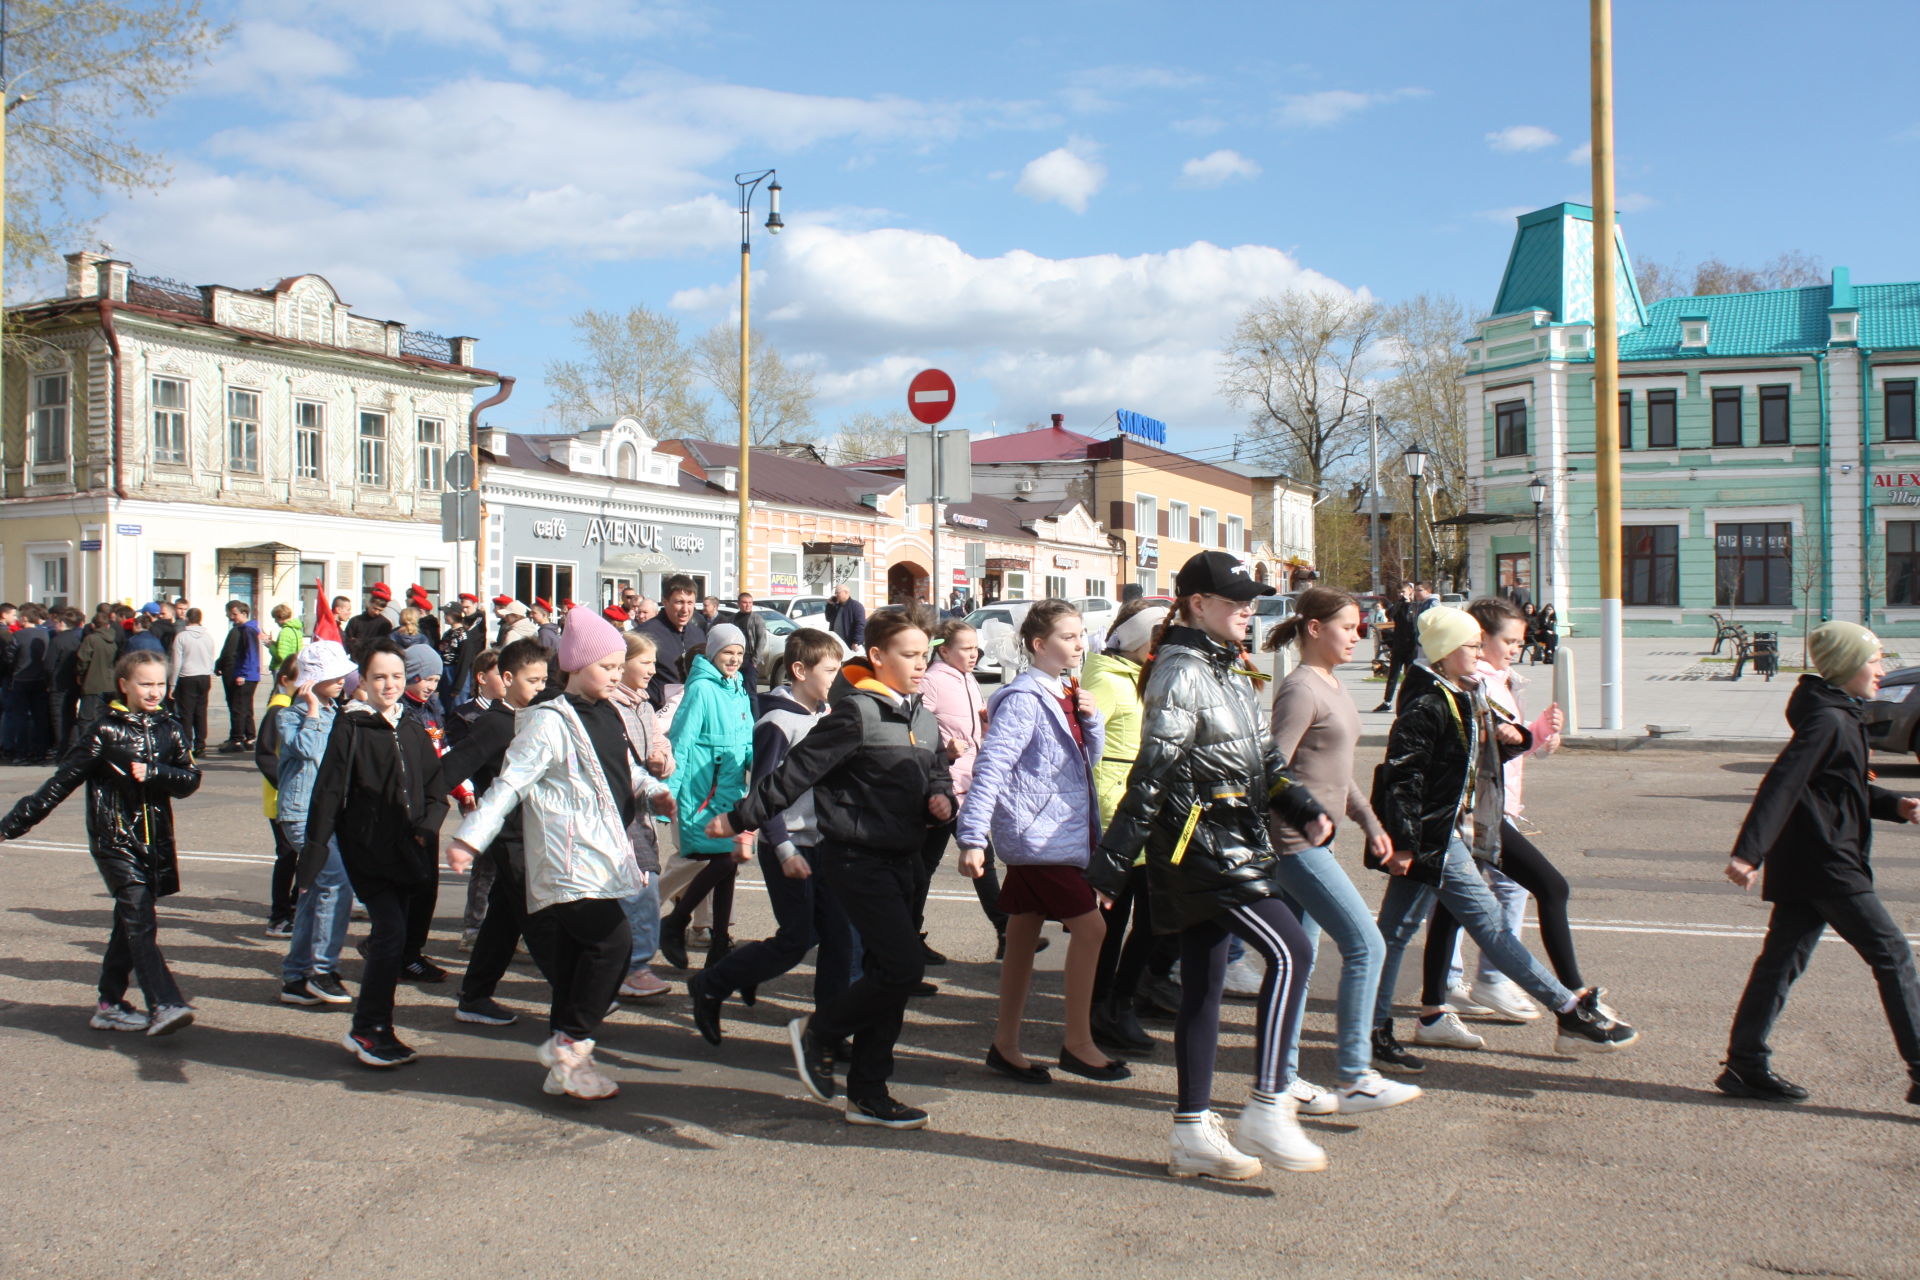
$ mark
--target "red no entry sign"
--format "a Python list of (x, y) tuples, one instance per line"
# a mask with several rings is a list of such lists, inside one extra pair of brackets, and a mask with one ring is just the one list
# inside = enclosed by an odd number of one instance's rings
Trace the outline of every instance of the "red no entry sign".
[(919, 422), (930, 425), (939, 423), (951, 413), (955, 397), (955, 384), (948, 374), (938, 369), (927, 369), (918, 374), (910, 381), (908, 399), (909, 411)]

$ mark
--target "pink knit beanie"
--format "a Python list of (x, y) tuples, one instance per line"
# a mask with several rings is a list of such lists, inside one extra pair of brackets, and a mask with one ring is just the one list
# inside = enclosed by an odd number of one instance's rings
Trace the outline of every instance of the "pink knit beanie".
[(625, 641), (617, 629), (592, 609), (577, 607), (567, 613), (559, 644), (558, 659), (560, 668), (566, 672), (578, 671), (613, 654), (625, 655)]

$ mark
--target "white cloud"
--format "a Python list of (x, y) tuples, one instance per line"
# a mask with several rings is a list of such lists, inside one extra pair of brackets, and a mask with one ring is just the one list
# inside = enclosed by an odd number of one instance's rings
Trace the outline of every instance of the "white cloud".
[(355, 68), (355, 58), (346, 48), (321, 33), (265, 20), (239, 23), (192, 85), (200, 93), (275, 96), (304, 93), (320, 82), (347, 75)]
[(1275, 117), (1277, 123), (1284, 127), (1312, 128), (1330, 126), (1373, 106), (1426, 95), (1428, 90), (1409, 87), (1386, 92), (1361, 92), (1346, 90), (1325, 90), (1312, 93), (1282, 95)]
[(1025, 164), (1015, 190), (1037, 201), (1058, 203), (1077, 213), (1084, 213), (1090, 200), (1103, 186), (1107, 177), (1107, 167), (1097, 160), (1098, 147), (1083, 139), (1075, 138), (1065, 147), (1057, 148)]
[(1522, 152), (1539, 150), (1554, 145), (1560, 141), (1559, 137), (1546, 128), (1535, 125), (1516, 125), (1488, 133), (1484, 137), (1493, 150), (1507, 152)]
[(1104, 113), (1118, 109), (1130, 98), (1151, 90), (1180, 90), (1198, 87), (1206, 83), (1206, 77), (1175, 69), (1147, 66), (1115, 65), (1084, 69), (1069, 74), (1059, 96), (1069, 109), (1080, 114)]
[(1234, 179), (1250, 179), (1260, 174), (1261, 168), (1256, 162), (1231, 149), (1218, 149), (1205, 156), (1189, 159), (1182, 167), (1183, 185), (1198, 187), (1216, 187)]
[[(1224, 247), (1202, 242), (1159, 253), (1054, 259), (1019, 250), (991, 258), (975, 257), (949, 238), (904, 228), (853, 232), (817, 226), (796, 227), (770, 264), (755, 319), (790, 358), (808, 359), (824, 401), (845, 403), (897, 391), (914, 370), (937, 358), (961, 382), (963, 401), (995, 407), (1003, 419), (1023, 422), (1049, 410), (1084, 411), (1083, 427), (1123, 404), (1181, 423), (1214, 426), (1242, 420), (1216, 395), (1218, 352), (1241, 313), (1263, 297), (1304, 289), (1350, 292), (1277, 248), (1253, 245)], [(724, 282), (675, 296), (674, 307), (723, 316), (736, 286)]]
[(1569, 151), (1565, 157), (1566, 163), (1584, 166), (1591, 164), (1591, 142), (1583, 143)]
[(1536, 206), (1522, 205), (1507, 206), (1477, 211), (1473, 217), (1498, 223), (1509, 223), (1520, 216), (1533, 211)]

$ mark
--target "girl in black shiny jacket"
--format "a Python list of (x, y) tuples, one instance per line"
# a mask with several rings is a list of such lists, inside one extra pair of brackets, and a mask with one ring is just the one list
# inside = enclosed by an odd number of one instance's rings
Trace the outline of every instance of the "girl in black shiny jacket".
[[(138, 650), (121, 658), (115, 670), (121, 697), (85, 729), (46, 784), (18, 802), (0, 823), (0, 839), (18, 839), (40, 822), (84, 783), (89, 841), (96, 865), (114, 899), (113, 927), (102, 968), (97, 1006), (90, 1024), (99, 1029), (164, 1035), (188, 1025), (195, 1019), (157, 945), (156, 901), (180, 888), (170, 802), (194, 793), (202, 778), (181, 725), (159, 709), (166, 693), (166, 665), (158, 655)], [(124, 1000), (131, 976), (136, 974), (149, 1008), (145, 1014)]]

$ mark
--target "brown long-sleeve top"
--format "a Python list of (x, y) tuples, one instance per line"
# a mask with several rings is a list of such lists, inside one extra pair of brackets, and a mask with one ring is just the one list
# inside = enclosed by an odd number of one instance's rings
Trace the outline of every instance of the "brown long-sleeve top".
[[(1383, 831), (1353, 773), (1354, 757), (1362, 726), (1356, 706), (1344, 689), (1318, 671), (1300, 664), (1280, 683), (1275, 692), (1270, 721), (1270, 735), (1284, 758), (1290, 761), (1297, 778), (1331, 816), (1343, 811), (1371, 836)], [(1311, 846), (1298, 831), (1274, 821), (1270, 827), (1277, 848), (1284, 853), (1294, 853)]]

